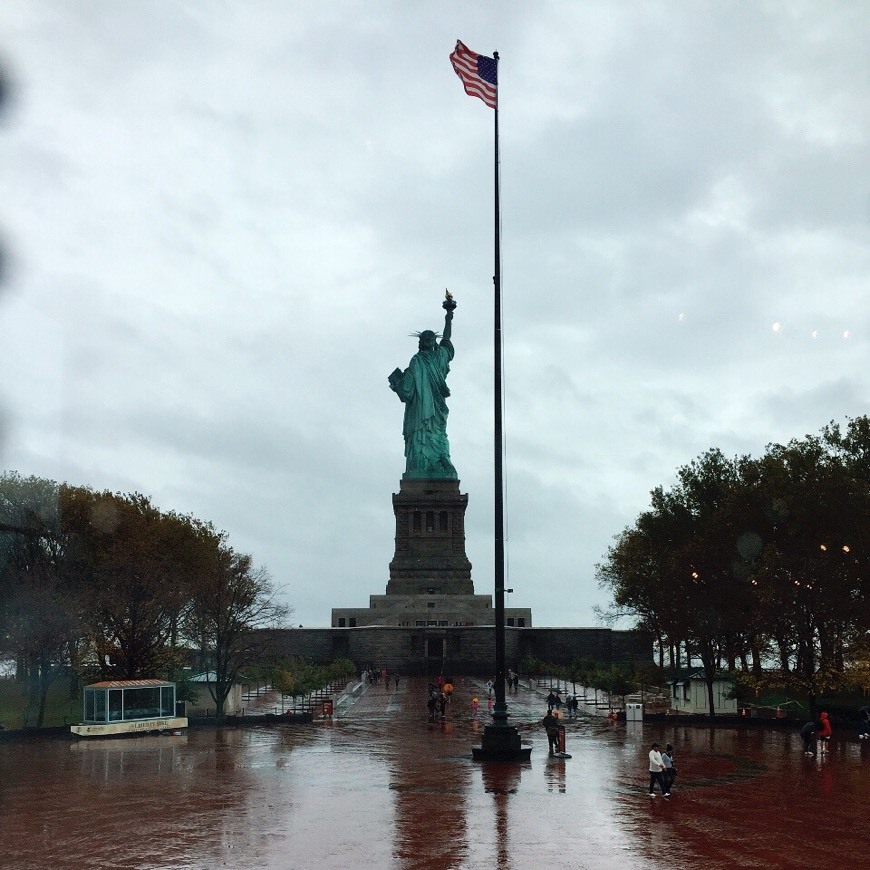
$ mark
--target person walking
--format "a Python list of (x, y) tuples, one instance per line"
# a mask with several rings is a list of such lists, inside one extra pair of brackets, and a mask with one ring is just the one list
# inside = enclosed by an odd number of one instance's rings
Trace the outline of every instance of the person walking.
[(650, 798), (655, 798), (655, 785), (658, 784), (664, 797), (670, 797), (670, 793), (666, 786), (663, 773), (665, 766), (660, 751), (659, 743), (654, 742), (651, 746), (649, 754), (649, 772), (650, 776), (649, 787), (649, 794)]
[(800, 735), (803, 740), (803, 748), (805, 756), (815, 756), (815, 749), (817, 725), (816, 721), (809, 721), (801, 728)]
[(554, 756), (559, 750), (559, 730), (558, 719), (554, 715), (552, 709), (550, 708), (543, 719), (542, 724), (546, 731), (548, 739), (549, 755)]
[(431, 691), (427, 702), (427, 706), (429, 713), (429, 720), (434, 722), (436, 713), (437, 697), (435, 692)]
[(672, 745), (668, 743), (662, 755), (662, 760), (664, 764), (664, 779), (667, 790), (669, 793), (676, 777), (677, 773), (673, 758), (674, 751)]
[(547, 704), (548, 708), (548, 711), (552, 711), (556, 703), (556, 696), (551, 687), (551, 689), (546, 699)]

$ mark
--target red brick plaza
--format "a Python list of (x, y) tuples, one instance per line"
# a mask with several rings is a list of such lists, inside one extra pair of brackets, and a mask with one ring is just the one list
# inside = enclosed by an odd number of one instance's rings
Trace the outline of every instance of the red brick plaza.
[[(545, 711), (544, 692), (524, 686), (508, 699), (511, 719), (532, 746), (531, 762), (523, 766), (478, 764), (470, 756), (488, 719), (485, 679), (458, 679), (444, 720), (429, 721), (424, 677), (371, 686), (337, 703), (334, 717), (305, 725), (269, 725), (192, 729), (182, 736), (72, 742), (67, 738), (0, 741), (1, 866), (22, 870), (134, 867), (140, 870), (231, 868), (485, 868), (814, 868), (865, 866), (870, 842), (870, 742), (836, 731), (826, 754), (805, 759), (797, 729), (717, 728), (619, 724), (592, 712), (566, 724), (568, 760), (550, 759), (541, 720)], [(673, 743), (679, 774), (669, 799), (647, 797), (647, 752), (652, 741)], [(476, 717), (471, 704), (475, 694), (480, 702)]]

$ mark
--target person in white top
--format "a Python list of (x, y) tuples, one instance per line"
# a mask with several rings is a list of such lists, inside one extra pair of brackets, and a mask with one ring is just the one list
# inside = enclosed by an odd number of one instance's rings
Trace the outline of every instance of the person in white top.
[(664, 763), (660, 752), (658, 743), (653, 743), (649, 755), (649, 771), (650, 775), (649, 790), (650, 799), (655, 797), (654, 787), (657, 782), (664, 796), (669, 798), (670, 794), (666, 787), (663, 774), (664, 768)]

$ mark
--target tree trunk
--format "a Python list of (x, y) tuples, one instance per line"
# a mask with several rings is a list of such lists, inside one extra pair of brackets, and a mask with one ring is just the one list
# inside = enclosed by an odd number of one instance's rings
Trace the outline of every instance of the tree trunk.
[(709, 716), (712, 720), (715, 717), (713, 683), (713, 678), (707, 677), (706, 681), (709, 710)]
[(711, 720), (715, 717), (713, 684), (715, 680), (717, 656), (713, 645), (704, 643), (701, 648), (701, 658), (704, 671), (708, 702), (708, 715)]
[(780, 667), (783, 673), (787, 674), (791, 672), (790, 663), (790, 651), (787, 643), (784, 637), (778, 636), (776, 640), (779, 653), (780, 663)]
[(752, 673), (755, 677), (761, 677), (762, 673), (761, 652), (757, 642), (753, 641), (751, 645), (751, 651), (752, 663), (751, 667)]
[(28, 703), (29, 705), (38, 703), (40, 691), (40, 672), (39, 661), (35, 654), (28, 654)]
[(38, 682), (38, 708), (36, 724), (36, 728), (42, 728), (44, 721), (45, 711), (48, 691), (51, 681), (50, 664), (46, 661), (40, 662)]

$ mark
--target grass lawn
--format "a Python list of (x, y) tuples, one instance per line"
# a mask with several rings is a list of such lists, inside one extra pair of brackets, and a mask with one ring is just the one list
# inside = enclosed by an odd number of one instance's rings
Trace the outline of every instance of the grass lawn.
[[(25, 687), (11, 678), (2, 678), (0, 682), (0, 722), (8, 731), (35, 726), (38, 710), (37, 704), (29, 704)], [(67, 679), (58, 679), (49, 687), (43, 725), (47, 727), (77, 723), (82, 717), (82, 698), (69, 699), (69, 683)]]
[[(858, 708), (870, 702), (867, 696), (857, 692), (832, 695), (821, 696), (816, 699), (816, 708), (817, 712), (824, 710), (828, 711), (834, 719), (857, 720), (857, 712)], [(779, 706), (787, 716), (799, 719), (807, 719), (811, 717), (807, 704), (783, 693), (770, 692), (757, 697), (747, 698), (746, 702), (755, 707), (775, 708)]]

